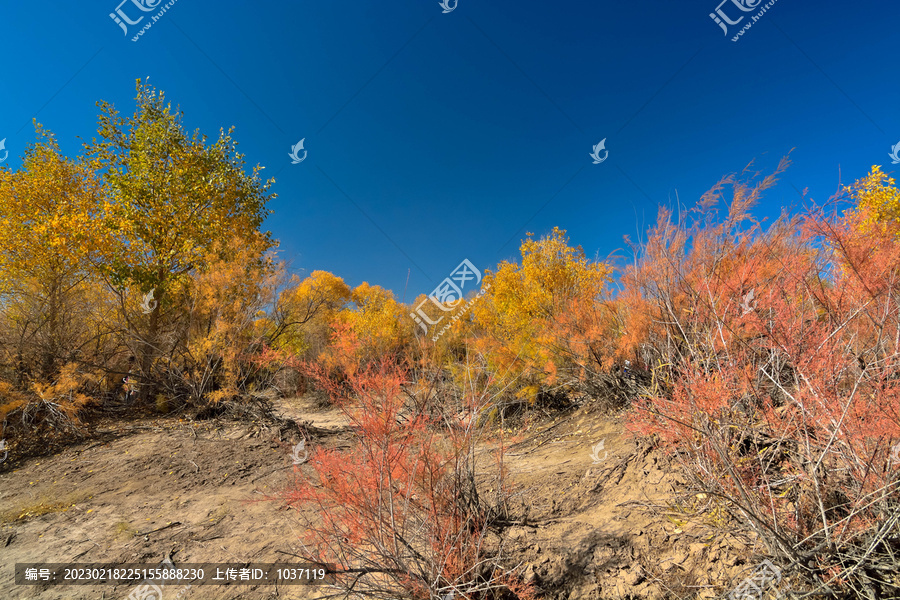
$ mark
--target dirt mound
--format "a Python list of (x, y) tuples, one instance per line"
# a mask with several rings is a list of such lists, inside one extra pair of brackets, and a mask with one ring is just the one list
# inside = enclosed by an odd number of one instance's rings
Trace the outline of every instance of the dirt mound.
[(510, 448), (506, 455), (509, 475), (517, 490), (514, 508), (519, 523), (503, 532), (504, 544), (512, 560), (522, 564), (526, 579), (534, 583), (547, 598), (573, 600), (611, 598), (712, 598), (731, 588), (752, 566), (753, 550), (746, 541), (717, 533), (686, 516), (695, 506), (676, 506), (671, 498), (681, 495), (683, 482), (669, 458), (646, 443), (637, 443), (624, 434), (621, 419), (599, 415), (588, 406), (558, 418)]

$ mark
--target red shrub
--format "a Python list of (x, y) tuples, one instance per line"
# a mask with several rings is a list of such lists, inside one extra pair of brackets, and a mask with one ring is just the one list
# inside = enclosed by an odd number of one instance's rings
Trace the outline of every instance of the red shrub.
[(900, 245), (897, 225), (867, 226), (865, 214), (852, 210), (840, 218), (816, 208), (797, 218), (784, 218), (765, 231), (750, 221), (747, 210), (773, 179), (768, 178), (755, 188), (734, 181), (734, 196), (727, 219), (717, 221), (711, 209), (722, 187), (718, 187), (698, 205), (702, 218), (675, 226), (663, 212), (638, 263), (625, 274), (624, 304), (645, 314), (631, 314), (626, 329), (639, 330), (640, 349), (654, 373), (655, 387), (631, 414), (629, 429), (640, 434), (658, 433), (663, 442), (679, 450), (696, 485), (758, 535), (773, 555), (781, 555), (823, 585), (856, 593), (866, 589), (884, 594), (898, 585), (876, 580), (860, 566), (891, 557), (900, 547), (900, 460), (890, 457), (892, 445), (900, 441), (900, 278)]
[[(434, 406), (405, 392), (406, 374), (391, 361), (386, 361), (349, 374), (340, 384), (329, 378), (321, 366), (309, 366), (306, 373), (331, 393), (333, 400), (349, 418), (355, 438), (349, 451), (314, 449), (309, 462), (313, 477), (299, 478), (284, 497), (293, 506), (315, 510), (322, 521), (311, 521), (306, 541), (310, 560), (338, 565), (340, 587), (375, 598), (452, 596), (478, 598), (512, 580), (506, 572), (493, 570), (494, 562), (485, 547), (486, 526), (497, 516), (496, 505), (488, 506), (476, 489), (474, 445), (477, 433), (473, 420), (436, 412)], [(494, 485), (500, 501), (505, 497), (501, 470)], [(471, 414), (481, 409), (471, 401), (465, 412)]]

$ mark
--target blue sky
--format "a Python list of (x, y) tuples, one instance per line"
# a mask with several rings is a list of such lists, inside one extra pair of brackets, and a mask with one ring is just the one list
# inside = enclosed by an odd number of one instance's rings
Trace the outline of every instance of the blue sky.
[[(752, 159), (765, 173), (793, 148), (793, 164), (758, 212), (767, 217), (800, 202), (799, 189), (822, 201), (878, 163), (893, 173), (889, 151), (900, 139), (900, 83), (895, 66), (900, 46), (900, 3), (868, 1), (814, 3), (778, 0), (735, 43), (730, 40), (766, 2), (745, 14), (730, 0), (720, 8), (731, 20), (746, 16), (725, 35), (710, 17), (720, 0), (617, 2), (460, 1), (445, 15), (437, 0), (380, 2), (242, 1), (177, 0), (135, 43), (130, 38), (151, 19), (129, 0), (46, 1), (38, 3), (6, 2), (1, 5), (0, 33), (5, 53), (0, 79), (0, 139), (6, 137), (7, 166), (17, 169), (25, 145), (34, 140), (33, 117), (55, 132), (66, 155), (75, 156), (96, 131), (97, 100), (112, 101), (123, 114), (132, 114), (135, 78), (146, 77), (185, 112), (185, 124), (215, 138), (220, 128), (236, 127), (235, 136), (250, 165), (261, 164), (277, 180), (267, 228), (281, 241), (281, 254), (299, 274), (328, 269), (354, 286), (364, 281), (389, 288), (406, 301), (429, 292), (465, 258), (482, 269), (516, 257), (526, 230), (542, 235), (559, 225), (588, 255), (604, 257), (622, 247), (622, 235), (638, 238), (661, 205), (691, 204), (721, 177), (743, 169)], [(109, 16), (118, 6), (131, 20), (146, 15), (127, 35)], [(300, 164), (291, 164), (288, 152), (303, 137), (308, 155)], [(595, 166), (588, 153), (604, 137), (609, 156)]]

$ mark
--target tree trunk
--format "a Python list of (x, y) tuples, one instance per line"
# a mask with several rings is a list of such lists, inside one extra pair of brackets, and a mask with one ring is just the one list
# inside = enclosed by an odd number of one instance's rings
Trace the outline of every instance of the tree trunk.
[(58, 281), (54, 278), (50, 285), (47, 302), (47, 335), (41, 349), (41, 376), (43, 381), (49, 381), (55, 374), (56, 362), (58, 351), (58, 339), (60, 303), (60, 286)]

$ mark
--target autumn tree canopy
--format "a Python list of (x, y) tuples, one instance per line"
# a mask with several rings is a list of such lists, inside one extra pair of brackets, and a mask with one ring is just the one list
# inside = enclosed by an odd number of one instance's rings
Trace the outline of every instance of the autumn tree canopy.
[(249, 176), (244, 170), (245, 162), (229, 132), (222, 131), (214, 144), (196, 130), (191, 136), (185, 132), (181, 114), (165, 103), (165, 95), (139, 80), (137, 85), (136, 110), (130, 119), (121, 118), (114, 105), (100, 101), (99, 138), (87, 146), (95, 167), (103, 174), (108, 190), (104, 205), (103, 224), (112, 234), (106, 253), (106, 268), (114, 283), (136, 284), (143, 289), (158, 288), (157, 299), (164, 293), (166, 284), (202, 265), (204, 256), (215, 247), (219, 253), (227, 253), (230, 245), (218, 243), (236, 239), (251, 242), (261, 235), (267, 242), (266, 249), (272, 245), (269, 234), (259, 230), (268, 212), (265, 204), (275, 196), (268, 191), (273, 182), (260, 180), (258, 165)]
[(543, 373), (551, 373), (556, 370), (562, 357), (558, 351), (561, 340), (550, 326), (579, 302), (594, 303), (600, 300), (612, 271), (609, 264), (587, 259), (582, 248), (569, 246), (565, 231), (555, 227), (552, 233), (536, 241), (530, 233), (521, 246), (522, 265), (503, 261), (495, 272), (486, 271), (482, 285), (488, 289), (483, 299), (473, 305), (472, 311), (481, 334), (478, 343), (486, 354), (493, 369), (513, 379), (521, 378), (519, 397), (534, 398), (542, 388)]
[(115, 288), (122, 290), (132, 288), (154, 294), (148, 323), (135, 325), (138, 319), (130, 319), (142, 358), (140, 367), (144, 377), (150, 377), (154, 357), (166, 351), (160, 340), (161, 317), (169, 294), (174, 294), (193, 271), (202, 269), (211, 252), (225, 259), (245, 245), (265, 253), (273, 244), (269, 235), (259, 230), (267, 214), (266, 203), (275, 196), (268, 191), (272, 182), (260, 180), (258, 165), (249, 175), (230, 131), (220, 131), (219, 138), (212, 144), (196, 130), (191, 136), (185, 132), (181, 113), (173, 111), (162, 93), (139, 80), (137, 84), (136, 109), (131, 119), (121, 118), (115, 107), (106, 102), (98, 103), (101, 111), (97, 138), (87, 146), (93, 165), (103, 176), (106, 192), (100, 221), (109, 241), (99, 249), (104, 255), (100, 268)]
[(92, 278), (90, 263), (102, 238), (96, 227), (103, 196), (102, 184), (87, 163), (62, 156), (54, 135), (37, 123), (38, 141), (27, 148), (22, 166), (18, 171), (0, 170), (0, 295), (6, 310), (4, 314), (7, 332), (16, 335), (12, 345), (7, 347), (15, 356), (16, 362), (35, 361), (43, 377), (51, 375), (64, 357), (71, 357), (85, 339), (85, 320), (66, 318), (76, 310), (85, 318), (89, 318), (79, 307), (88, 292), (86, 282)]

